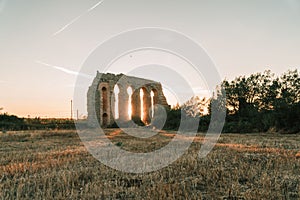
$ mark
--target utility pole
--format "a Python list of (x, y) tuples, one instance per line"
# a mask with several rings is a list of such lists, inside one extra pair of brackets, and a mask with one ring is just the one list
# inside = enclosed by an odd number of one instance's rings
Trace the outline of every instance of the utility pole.
[(73, 108), (72, 103), (73, 105), (72, 99), (71, 102), (71, 121), (73, 117)]
[(77, 111), (77, 119), (78, 121), (78, 116), (79, 116), (78, 112), (78, 108)]

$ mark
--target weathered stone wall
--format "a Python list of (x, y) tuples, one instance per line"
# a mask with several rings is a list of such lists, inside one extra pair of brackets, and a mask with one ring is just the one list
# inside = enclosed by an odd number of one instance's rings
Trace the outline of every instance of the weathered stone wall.
[[(146, 124), (149, 124), (151, 121), (151, 98), (150, 94), (152, 90), (154, 94), (153, 100), (153, 104), (159, 104), (163, 106), (167, 109), (170, 109), (162, 90), (162, 85), (158, 82), (150, 80), (119, 74), (117, 75), (109, 73), (105, 74), (97, 72), (97, 74), (92, 84), (89, 88), (87, 96), (88, 121), (90, 126), (96, 126), (98, 122), (102, 127), (108, 126), (114, 123), (115, 119), (115, 103), (116, 99), (114, 92), (114, 88), (117, 84), (119, 88), (118, 100), (119, 120), (122, 121), (128, 121), (134, 118), (139, 118)], [(131, 102), (132, 112), (131, 118), (128, 114), (129, 96), (127, 90), (130, 86), (132, 89)], [(143, 118), (141, 119), (141, 106), (140, 93), (140, 89), (142, 89), (144, 94), (143, 99)]]

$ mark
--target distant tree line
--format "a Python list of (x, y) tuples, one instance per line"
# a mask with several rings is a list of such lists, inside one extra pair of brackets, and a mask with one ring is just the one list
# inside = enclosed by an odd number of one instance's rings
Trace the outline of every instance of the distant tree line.
[(0, 114), (0, 131), (4, 132), (7, 131), (29, 130), (46, 130), (67, 129), (75, 129), (75, 125), (73, 120), (67, 119), (42, 119), (37, 117), (35, 118), (20, 118), (14, 115), (10, 115), (6, 113), (2, 114)]
[[(267, 132), (300, 133), (300, 76), (298, 70), (290, 70), (283, 74), (279, 77), (275, 77), (273, 73), (269, 70), (265, 71), (266, 72), (253, 74), (247, 77), (243, 76), (238, 77), (231, 81), (225, 80), (220, 84), (226, 93), (226, 110), (227, 108), (226, 121), (222, 132), (242, 133), (261, 132)], [(168, 113), (168, 117), (164, 129), (178, 129), (182, 112), (193, 117), (200, 117), (199, 127), (199, 131), (206, 131), (210, 122), (211, 106), (212, 102), (217, 100), (223, 93), (219, 93), (209, 100), (194, 97), (186, 103), (171, 109)], [(208, 113), (203, 113), (203, 108), (208, 107)]]

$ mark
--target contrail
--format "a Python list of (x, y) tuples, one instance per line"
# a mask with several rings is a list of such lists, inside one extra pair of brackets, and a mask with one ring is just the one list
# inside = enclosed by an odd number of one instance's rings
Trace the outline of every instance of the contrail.
[(79, 76), (82, 76), (88, 78), (92, 78), (92, 76), (86, 74), (78, 73), (80, 72), (70, 70), (63, 67), (61, 67), (53, 65), (37, 60), (35, 62), (39, 64), (43, 64), (42, 65), (46, 66), (59, 70), (68, 74)]
[(67, 24), (63, 27), (53, 34), (53, 36), (55, 36), (66, 29), (66, 28), (76, 22), (83, 14), (80, 15), (72, 20)]
[(103, 0), (101, 1), (100, 1), (89, 9), (86, 11), (89, 12), (91, 11), (104, 2), (104, 0)]
[(57, 35), (63, 31), (68, 27), (74, 23), (78, 20), (84, 15), (88, 13), (97, 7), (105, 1), (103, 0), (100, 1), (90, 8), (78, 16), (72, 20), (67, 24), (53, 34), (52, 36), (56, 36)]

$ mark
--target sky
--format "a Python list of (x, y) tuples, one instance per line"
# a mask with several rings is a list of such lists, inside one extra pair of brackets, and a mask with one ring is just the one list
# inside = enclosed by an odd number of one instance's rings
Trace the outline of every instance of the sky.
[[(215, 64), (221, 78), (230, 80), (239, 75), (248, 75), (268, 69), (278, 75), (290, 69), (300, 69), (300, 0), (294, 0), (197, 0), (193, 1), (165, 0), (161, 1), (155, 0), (150, 1), (138, 0), (54, 0), (48, 1), (26, 0), (0, 0), (0, 106), (5, 109), (1, 111), (25, 117), (70, 117), (70, 102), (74, 95), (74, 89), (78, 74), (91, 53), (101, 44), (116, 35), (129, 30), (146, 27), (157, 27), (176, 31), (190, 38), (204, 49)], [(186, 66), (184, 72), (186, 79), (192, 82), (191, 87), (200, 95), (206, 92), (204, 81), (193, 77), (194, 73), (190, 69), (187, 63), (173, 55), (163, 52), (144, 50), (121, 57), (114, 63), (109, 71), (116, 73), (126, 72), (131, 65), (147, 67), (150, 63), (169, 67), (180, 74), (180, 67)], [(165, 83), (170, 77), (148, 76), (152, 73), (143, 73), (137, 68), (135, 72), (140, 76), (153, 79), (162, 82), (169, 104), (176, 104), (176, 94), (172, 93), (181, 83), (176, 84), (176, 78), (172, 89)], [(80, 116), (86, 115), (85, 104), (72, 109), (78, 110)]]

